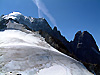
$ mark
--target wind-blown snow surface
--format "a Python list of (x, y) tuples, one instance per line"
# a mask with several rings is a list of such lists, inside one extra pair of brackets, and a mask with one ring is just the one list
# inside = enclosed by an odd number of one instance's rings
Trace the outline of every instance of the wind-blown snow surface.
[(89, 72), (88, 72), (86, 68), (79, 62), (59, 52), (55, 49), (51, 47), (48, 43), (45, 42), (44, 38), (41, 37), (38, 33), (39, 32), (32, 32), (27, 30), (27, 32), (23, 32), (19, 30), (6, 30), (2, 32), (0, 32), (0, 75), (6, 75), (4, 74), (11, 75), (21, 74), (24, 75), (93, 75)]

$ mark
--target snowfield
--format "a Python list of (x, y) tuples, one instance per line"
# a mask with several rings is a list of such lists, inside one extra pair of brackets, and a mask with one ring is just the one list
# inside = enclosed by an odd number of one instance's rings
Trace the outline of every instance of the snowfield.
[(61, 53), (57, 50), (52, 47), (46, 42), (45, 42), (44, 38), (39, 35), (38, 32), (32, 32), (27, 30), (27, 32), (25, 32), (18, 30), (6, 30), (2, 32), (0, 32), (0, 75), (14, 75), (18, 74), (25, 75), (92, 75), (81, 63), (75, 60), (68, 56)]

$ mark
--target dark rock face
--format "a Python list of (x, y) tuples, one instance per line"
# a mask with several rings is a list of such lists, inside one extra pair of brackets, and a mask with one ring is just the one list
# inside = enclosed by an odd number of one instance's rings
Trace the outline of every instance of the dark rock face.
[(96, 64), (86, 63), (87, 62), (82, 62), (87, 69), (95, 75), (100, 75), (100, 65)]
[(66, 54), (69, 53), (67, 48), (66, 48), (62, 42), (53, 36), (52, 36), (46, 32), (44, 31), (42, 31), (40, 29), (39, 33), (41, 36), (45, 38), (46, 42), (47, 42), (52, 46), (57, 49), (61, 52)]
[(31, 22), (29, 20), (29, 18), (28, 18), (24, 20), (24, 18), (22, 17), (18, 20), (20, 24), (23, 24), (28, 26), (31, 30), (35, 31), (39, 31), (40, 30), (45, 31), (49, 33), (53, 30), (52, 29), (48, 23), (44, 18), (33, 18)]
[(54, 27), (52, 32), (52, 36), (53, 36), (58, 39), (68, 48), (69, 48), (69, 41), (67, 41), (65, 37), (61, 35), (60, 31), (57, 30), (57, 27)]
[[(72, 57), (77, 59), (74, 55), (70, 53), (68, 49), (64, 44), (62, 41), (55, 37), (51, 35), (44, 31), (40, 30), (39, 33), (42, 37), (44, 37), (46, 42), (48, 42), (51, 46), (55, 48), (61, 52)], [(60, 37), (61, 37), (61, 36), (60, 35)], [(68, 43), (67, 42), (67, 44), (68, 44)]]
[(0, 21), (0, 31), (5, 30), (7, 26), (6, 27), (6, 23), (9, 21), (2, 19), (4, 20)]
[[(74, 41), (76, 41), (77, 38), (77, 44), (83, 44), (83, 46), (82, 47), (92, 47), (95, 48), (96, 50), (98, 50), (99, 53), (99, 51), (95, 41), (94, 39), (90, 33), (88, 33), (87, 31), (84, 31), (83, 33), (77, 33), (80, 34), (78, 37), (75, 36)], [(77, 48), (81, 47), (79, 45), (77, 45)], [(77, 34), (76, 35), (77, 35)]]
[(84, 32), (78, 31), (75, 35), (75, 36), (74, 40), (70, 42), (71, 50), (70, 48), (72, 54), (73, 53), (77, 58), (77, 60), (81, 61), (89, 71), (96, 74), (96, 75), (100, 75), (100, 53), (95, 41), (93, 37), (89, 32), (85, 31)]
[(73, 53), (76, 55), (79, 60), (89, 63), (96, 64), (100, 64), (100, 53), (95, 41), (91, 34), (86, 31), (83, 32), (83, 34), (80, 30), (79, 32), (77, 32), (73, 41), (72, 43), (71, 41), (72, 45)]

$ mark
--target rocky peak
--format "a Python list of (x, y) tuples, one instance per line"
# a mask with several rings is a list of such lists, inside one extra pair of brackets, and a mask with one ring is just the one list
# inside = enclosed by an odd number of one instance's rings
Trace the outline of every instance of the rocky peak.
[(52, 29), (48, 23), (44, 18), (33, 18), (33, 22), (30, 24), (30, 28), (31, 26), (32, 30), (39, 31), (40, 30), (48, 32), (48, 33), (52, 31)]
[(79, 60), (83, 61), (84, 62), (95, 64), (99, 64), (100, 62), (100, 58), (99, 60), (100, 56), (100, 53), (95, 41), (93, 37), (89, 32), (85, 31), (81, 32), (82, 31), (78, 31), (75, 35), (75, 37), (73, 41), (71, 43), (71, 47), (72, 51), (74, 54), (78, 59)]
[(75, 34), (74, 41), (77, 42), (78, 42), (78, 40), (80, 36), (82, 33), (83, 32), (79, 31)]
[(74, 41), (76, 44), (76, 41), (78, 46), (76, 47), (79, 47), (81, 43), (82, 47), (90, 47), (91, 48), (92, 47), (99, 51), (99, 50), (93, 37), (89, 32), (85, 31), (81, 32), (82, 31), (78, 31), (75, 36)]
[(55, 26), (53, 29), (53, 31), (57, 31), (57, 27)]

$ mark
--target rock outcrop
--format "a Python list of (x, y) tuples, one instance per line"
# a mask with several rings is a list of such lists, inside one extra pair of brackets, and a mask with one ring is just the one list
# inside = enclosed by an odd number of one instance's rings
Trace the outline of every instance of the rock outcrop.
[(96, 73), (96, 75), (100, 75), (100, 53), (97, 45), (96, 44), (96, 43), (93, 37), (89, 32), (85, 31), (84, 32), (78, 31), (75, 35), (74, 40), (70, 42), (71, 50), (72, 53), (76, 56), (78, 60), (82, 62), (88, 69), (90, 71), (94, 73)]
[(77, 57), (79, 59), (82, 61), (89, 63), (96, 64), (100, 64), (100, 53), (95, 41), (93, 37), (89, 32), (85, 31), (84, 32), (78, 31), (80, 32), (77, 32), (74, 39), (71, 43), (72, 45), (71, 44), (73, 52)]

